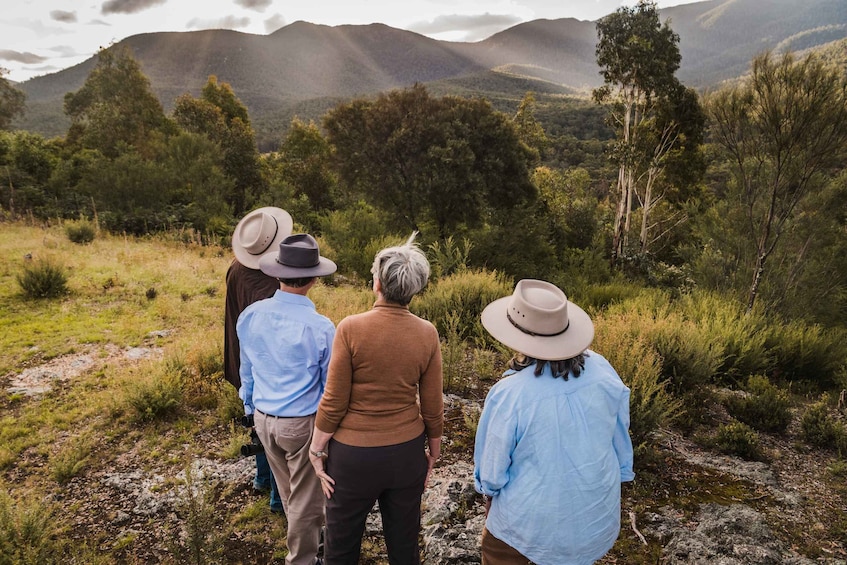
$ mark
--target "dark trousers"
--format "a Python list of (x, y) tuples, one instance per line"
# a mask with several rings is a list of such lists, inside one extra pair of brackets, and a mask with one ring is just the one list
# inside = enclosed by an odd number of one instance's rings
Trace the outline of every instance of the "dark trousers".
[(400, 444), (381, 447), (354, 447), (331, 440), (328, 447), (327, 472), (335, 481), (335, 491), (326, 504), (326, 535), (324, 556), (326, 565), (358, 565), (362, 539), (368, 514), (378, 500), (390, 565), (418, 565), (421, 559), (418, 538), (420, 527), (420, 508), (428, 464), (424, 450), (425, 440), (423, 434), (416, 439)]

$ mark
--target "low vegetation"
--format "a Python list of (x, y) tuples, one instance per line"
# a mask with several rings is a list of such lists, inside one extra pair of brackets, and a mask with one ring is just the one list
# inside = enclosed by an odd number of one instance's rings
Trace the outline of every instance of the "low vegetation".
[[(232, 422), (242, 411), (234, 390), (222, 378), (223, 275), (229, 262), (228, 250), (161, 238), (134, 239), (103, 234), (85, 247), (63, 238), (60, 229), (6, 223), (0, 235), (0, 252), (11, 258), (0, 277), (0, 310), (4, 326), (19, 330), (0, 332), (6, 383), (26, 367), (87, 353), (100, 362), (69, 380), (55, 382), (52, 391), (31, 397), (5, 391), (0, 429), (0, 464), (5, 493), (0, 500), (0, 540), (8, 563), (55, 563), (71, 554), (70, 562), (87, 563), (142, 560), (149, 538), (129, 533), (104, 545), (103, 534), (80, 529), (68, 513), (45, 501), (65, 499), (87, 482), (86, 476), (131, 455), (139, 469), (170, 467), (178, 472), (179, 523), (155, 534), (179, 563), (229, 562), (245, 557), (243, 543), (254, 544), (265, 560), (281, 559), (285, 552), (284, 528), (270, 536), (266, 505), (254, 502), (223, 516), (212, 511), (236, 495), (231, 488), (208, 481), (190, 465), (199, 458), (235, 459), (246, 434)], [(636, 447), (640, 486), (626, 495), (633, 509), (655, 508), (651, 488), (670, 489), (668, 505), (694, 497), (664, 463), (659, 449), (668, 434), (684, 433), (708, 449), (755, 461), (771, 458), (764, 437), (778, 438), (793, 424), (807, 449), (820, 449), (830, 459), (829, 476), (835, 482), (843, 472), (847, 433), (832, 393), (846, 387), (841, 371), (788, 380), (759, 348), (738, 348), (738, 328), (754, 325), (767, 336), (785, 335), (763, 318), (749, 318), (718, 295), (697, 293), (674, 299), (661, 291), (619, 292), (620, 298), (591, 309), (597, 331), (593, 349), (608, 358), (632, 390), (631, 433)], [(498, 377), (510, 353), (484, 339), (475, 321), (485, 301), (510, 293), (512, 282), (500, 274), (460, 267), (435, 278), (411, 308), (441, 328), (446, 391), (479, 401)], [(61, 255), (70, 267), (66, 294), (32, 301), (15, 290), (15, 277), (29, 265), (26, 256)], [(311, 295), (319, 310), (335, 321), (369, 308), (374, 298), (368, 288), (349, 275), (316, 287)], [(457, 438), (444, 457), (469, 460), (478, 411), (467, 408), (448, 420), (448, 436)], [(808, 342), (819, 352), (818, 368), (838, 367), (842, 349), (834, 334), (812, 332)], [(709, 488), (731, 499), (759, 496), (738, 493), (735, 481), (723, 478)], [(157, 355), (133, 363), (108, 353), (132, 348), (159, 351)], [(637, 553), (648, 561), (658, 548), (653, 540)], [(773, 337), (769, 350), (777, 358), (783, 354), (779, 339)], [(625, 533), (613, 553), (625, 550), (631, 542)], [(730, 421), (715, 420), (723, 406)], [(153, 301), (146, 294), (154, 286), (160, 290)], [(202, 438), (220, 437), (213, 445)]]

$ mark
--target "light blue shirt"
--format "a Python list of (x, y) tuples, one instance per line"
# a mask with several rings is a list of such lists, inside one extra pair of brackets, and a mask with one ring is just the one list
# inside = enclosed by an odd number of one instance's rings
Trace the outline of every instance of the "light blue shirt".
[(289, 417), (307, 416), (315, 413), (325, 387), (335, 327), (329, 319), (317, 313), (313, 302), (307, 297), (277, 290), (273, 296), (253, 303), (240, 314), (236, 327), (240, 345), (240, 384), (239, 395), (244, 404), (245, 414), (251, 414), (258, 410), (266, 414)]
[(614, 544), (620, 529), (620, 482), (633, 480), (633, 449), (628, 431), (630, 392), (606, 359), (588, 350), (584, 370), (578, 378), (553, 378), (548, 363), (540, 376), (534, 376), (534, 365), (517, 372), (511, 371), (489, 391), (477, 429), (474, 457), (475, 490), (492, 497), (492, 504), (485, 524), (490, 533), (539, 565), (564, 565), (589, 564), (602, 557)]

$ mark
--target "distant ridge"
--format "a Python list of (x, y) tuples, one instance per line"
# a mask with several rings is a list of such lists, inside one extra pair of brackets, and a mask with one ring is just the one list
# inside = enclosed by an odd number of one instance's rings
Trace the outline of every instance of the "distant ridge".
[[(232, 85), (237, 96), (245, 103), (258, 130), (266, 129), (264, 120), (287, 120), (295, 115), (314, 119), (342, 100), (422, 83), (437, 86), (437, 91), (518, 99), (528, 90), (558, 94), (585, 94), (602, 82), (595, 59), (596, 23), (567, 18), (522, 23), (476, 43), (444, 42), (381, 24), (328, 26), (298, 21), (265, 36), (226, 30), (151, 33), (132, 36), (117, 43), (130, 47), (166, 109), (170, 110), (176, 97), (186, 92), (197, 95), (210, 74)], [(680, 36), (682, 64), (677, 76), (688, 86), (704, 89), (746, 73), (752, 56), (766, 49), (816, 49), (847, 38), (847, 0), (710, 0), (660, 10), (660, 14)], [(64, 93), (79, 90), (96, 62), (96, 56), (79, 65), (18, 84), (27, 94), (28, 113), (14, 125), (49, 136), (65, 134), (68, 123), (61, 110)]]

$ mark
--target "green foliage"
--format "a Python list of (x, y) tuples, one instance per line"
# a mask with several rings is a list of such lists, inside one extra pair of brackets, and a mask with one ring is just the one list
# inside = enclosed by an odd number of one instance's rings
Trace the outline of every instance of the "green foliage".
[(660, 430), (673, 424), (682, 413), (683, 403), (673, 396), (668, 389), (668, 381), (663, 378), (661, 360), (655, 348), (648, 343), (645, 337), (632, 334), (629, 329), (623, 326), (624, 319), (610, 320), (605, 318), (597, 321), (595, 339), (591, 349), (601, 352), (615, 369), (630, 389), (630, 433), (633, 444), (639, 453), (655, 444)]
[[(847, 84), (842, 69), (829, 66), (812, 53), (798, 61), (791, 52), (778, 56), (766, 52), (754, 58), (749, 78), (720, 90), (706, 100), (713, 138), (722, 149), (730, 164), (732, 196), (744, 211), (745, 221), (738, 223), (744, 229), (752, 263), (747, 265), (753, 275), (747, 294), (747, 309), (752, 309), (771, 265), (770, 258), (785, 234), (791, 231), (798, 207), (809, 195), (819, 191), (832, 171), (843, 166), (843, 156), (847, 143)], [(802, 242), (795, 263), (802, 264), (804, 252)]]
[(189, 464), (184, 471), (185, 481), (179, 488), (180, 497), (176, 505), (177, 514), (180, 520), (181, 532), (172, 536), (168, 544), (170, 554), (175, 563), (197, 565), (221, 564), (226, 562), (223, 555), (225, 538), (220, 532), (221, 521), (215, 504), (216, 500), (215, 489), (204, 477), (197, 477)]
[(228, 83), (219, 83), (213, 74), (203, 88), (200, 99), (196, 99), (187, 94), (181, 96), (177, 99), (173, 113), (176, 123), (189, 132), (205, 135), (221, 149), (219, 165), (231, 184), (222, 196), (234, 215), (239, 217), (252, 206), (254, 201), (266, 189), (261, 172), (261, 163), (253, 129), (249, 119), (247, 109), (237, 97)]
[(177, 364), (166, 365), (164, 370), (153, 372), (144, 378), (139, 379), (127, 385), (123, 401), (129, 410), (131, 418), (136, 421), (147, 422), (162, 420), (166, 420), (175, 416), (180, 409), (183, 399), (181, 365)]
[(431, 267), (431, 277), (436, 279), (466, 270), (468, 267), (469, 255), (473, 245), (468, 238), (464, 238), (461, 243), (455, 242), (452, 236), (448, 236), (447, 240), (433, 242), (429, 247), (428, 254)]
[(64, 223), (65, 232), (69, 240), (78, 244), (84, 244), (92, 242), (94, 240), (96, 233), (96, 227), (92, 222), (86, 219), (81, 219), (74, 221), (69, 221)]
[(742, 457), (743, 459), (755, 461), (762, 460), (764, 455), (758, 434), (750, 427), (746, 424), (737, 422), (721, 425), (718, 429), (714, 440), (716, 447), (725, 453)]
[(322, 239), (328, 243), (326, 250), (322, 245), (322, 250), (339, 265), (339, 269), (343, 272), (353, 274), (365, 281), (372, 278), (370, 272), (376, 252), (388, 245), (396, 245), (402, 242), (401, 236), (386, 235), (384, 215), (373, 207), (360, 201), (349, 208), (328, 212), (319, 219)]
[(455, 323), (454, 332), (460, 341), (477, 338), (485, 340), (487, 335), (481, 326), (480, 317), (482, 310), (492, 301), (511, 294), (513, 290), (512, 283), (499, 273), (481, 270), (479, 271), (461, 271), (445, 277), (430, 285), (412, 301), (410, 308), (414, 313), (433, 323), (441, 335), (448, 335), (451, 323)]
[(68, 294), (69, 290), (67, 285), (68, 279), (65, 269), (52, 260), (48, 259), (40, 259), (35, 261), (26, 263), (21, 274), (16, 275), (17, 281), (25, 297), (31, 299), (56, 298)]
[(15, 116), (24, 114), (26, 105), (25, 102), (26, 97), (25, 93), (13, 86), (8, 79), (3, 76), (7, 72), (5, 68), (0, 67), (0, 130), (4, 130), (8, 128)]
[(802, 322), (792, 321), (782, 324), (773, 324), (768, 333), (767, 346), (773, 351), (775, 358), (774, 366), (781, 376), (789, 380), (800, 380), (812, 383), (824, 390), (832, 388), (837, 384), (839, 372), (844, 368), (847, 355), (847, 331), (842, 328), (826, 329)]
[(339, 166), (339, 176), (351, 196), (364, 198), (389, 213), (398, 227), (417, 230), (427, 223), (434, 225), (437, 237), (443, 240), (459, 227), (480, 225), (487, 210), (509, 208), (533, 199), (536, 193), (527, 175), (531, 152), (519, 139), (513, 123), (484, 100), (447, 97), (438, 99), (431, 97), (423, 86), (417, 85), (409, 89), (382, 94), (375, 100), (358, 99), (337, 107), (326, 115), (323, 122)]
[(144, 74), (128, 47), (113, 46), (99, 50), (97, 63), (80, 90), (65, 94), (64, 109), (73, 122), (66, 139), (73, 144), (78, 142), (81, 147), (94, 149), (109, 157), (116, 157), (130, 146), (145, 155), (158, 136), (171, 130), (172, 126), (167, 120), (161, 104), (151, 88), (149, 80)]
[(79, 438), (75, 438), (58, 453), (50, 458), (50, 473), (52, 477), (59, 485), (63, 485), (79, 474), (88, 464), (94, 443), (90, 437), (84, 436)]
[(847, 429), (832, 416), (825, 400), (814, 404), (804, 412), (801, 418), (801, 434), (805, 442), (812, 446), (827, 449), (836, 450), (842, 455), (847, 454)]
[(63, 562), (60, 545), (56, 540), (57, 533), (56, 518), (51, 508), (34, 499), (27, 503), (15, 503), (3, 488), (0, 492), (0, 565), (51, 565)]
[(731, 396), (726, 399), (725, 404), (731, 416), (759, 431), (784, 433), (791, 421), (791, 403), (788, 394), (771, 383), (766, 377), (759, 375), (754, 375), (749, 377), (746, 384), (747, 394), (743, 396)]

